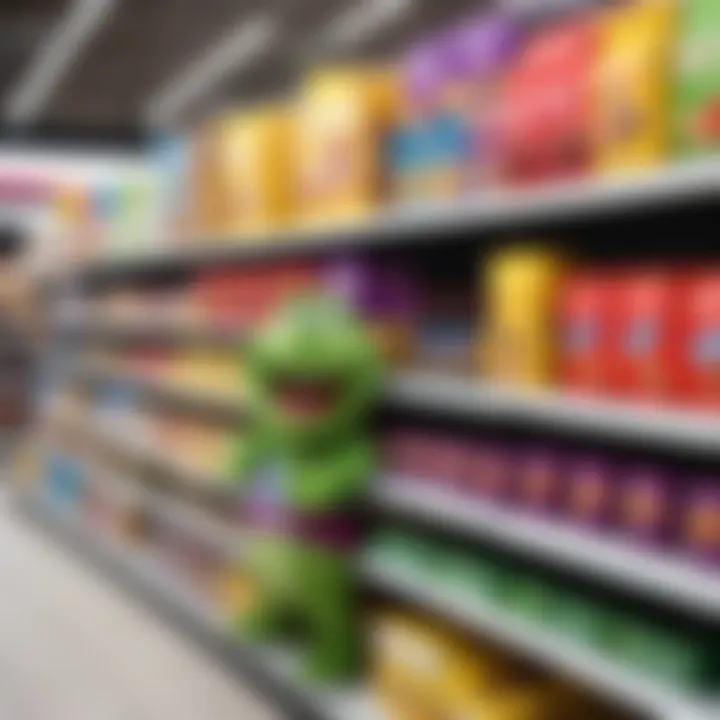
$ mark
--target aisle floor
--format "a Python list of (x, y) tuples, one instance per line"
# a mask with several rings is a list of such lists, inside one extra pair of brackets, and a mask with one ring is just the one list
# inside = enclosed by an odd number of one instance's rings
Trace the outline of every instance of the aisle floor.
[(0, 495), (0, 720), (274, 720), (278, 716), (194, 645), (61, 547), (57, 547), (16, 512), (6, 489)]

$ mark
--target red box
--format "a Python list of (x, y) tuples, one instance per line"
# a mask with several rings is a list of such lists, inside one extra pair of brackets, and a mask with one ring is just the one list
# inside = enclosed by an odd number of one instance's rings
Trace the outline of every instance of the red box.
[(674, 300), (678, 307), (680, 329), (674, 357), (674, 364), (678, 377), (678, 398), (689, 405), (705, 409), (720, 409), (720, 270), (699, 271), (689, 274), (681, 295)]
[(501, 94), (500, 140), (506, 179), (512, 183), (531, 183), (550, 179), (576, 177), (585, 174), (590, 167), (592, 156), (591, 130), (593, 106), (592, 80), (597, 46), (597, 31), (594, 23), (585, 17), (564, 22), (539, 32), (531, 39), (509, 72)]
[(668, 401), (677, 395), (677, 364), (674, 359), (682, 336), (680, 315), (684, 287), (681, 279), (666, 269), (645, 269), (619, 274), (611, 291), (609, 340), (611, 388), (613, 393), (624, 398), (639, 400)]
[(614, 284), (607, 275), (597, 272), (587, 271), (570, 275), (564, 280), (560, 290), (558, 311), (560, 335), (559, 370), (561, 384), (564, 388), (586, 394), (604, 393), (608, 391), (610, 366), (609, 351), (611, 343), (609, 322), (611, 318), (610, 308), (613, 301), (612, 295)]

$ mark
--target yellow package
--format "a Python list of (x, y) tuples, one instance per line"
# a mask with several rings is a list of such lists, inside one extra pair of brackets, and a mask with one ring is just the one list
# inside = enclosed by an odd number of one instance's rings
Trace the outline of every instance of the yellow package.
[(189, 191), (188, 195), (190, 199), (188, 237), (188, 241), (199, 242), (205, 237), (222, 232), (227, 214), (226, 197), (222, 190), (221, 151), (222, 125), (216, 118), (201, 124), (191, 141), (191, 157)]
[(299, 191), (302, 219), (311, 224), (359, 217), (375, 208), (386, 197), (388, 185), (385, 162), (385, 139), (396, 116), (399, 95), (394, 74), (381, 70), (337, 68), (313, 73), (306, 81), (299, 105), (298, 136)]
[(640, 169), (661, 162), (668, 153), (670, 129), (670, 73), (675, 4), (673, 0), (639, 0), (639, 2), (617, 9), (609, 10), (599, 25), (599, 46), (597, 80), (596, 112), (597, 150), (596, 166), (601, 173), (612, 173)]
[(490, 259), (485, 272), (484, 303), (485, 326), (480, 349), (481, 362), (489, 379), (522, 387), (546, 387), (553, 381), (555, 366), (555, 311), (556, 293), (562, 271), (562, 264), (554, 253), (528, 248), (500, 252)]
[(223, 192), (226, 198), (227, 214), (224, 225), (230, 237), (242, 240), (242, 236), (274, 229), (287, 223), (291, 218), (294, 205), (295, 179), (293, 140), (293, 121), (291, 111), (283, 106), (266, 106), (255, 109), (239, 111), (223, 117), (221, 135)]
[(475, 699), (505, 687), (515, 673), (515, 668), (502, 656), (480, 651), (454, 632), (411, 615), (397, 612), (375, 617), (372, 634), (373, 675), (377, 695), (395, 720), (431, 720), (438, 717), (455, 717), (451, 713), (455, 708), (470, 707)]

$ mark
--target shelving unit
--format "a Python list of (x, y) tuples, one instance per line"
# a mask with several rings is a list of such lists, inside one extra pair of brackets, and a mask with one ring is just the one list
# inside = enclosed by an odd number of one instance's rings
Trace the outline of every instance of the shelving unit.
[(655, 168), (624, 177), (565, 181), (526, 190), (498, 190), (451, 201), (433, 201), (383, 210), (362, 220), (335, 225), (311, 226), (238, 239), (206, 239), (197, 247), (151, 252), (101, 261), (49, 278), (48, 282), (59, 287), (89, 279), (125, 277), (158, 269), (178, 269), (230, 263), (236, 264), (311, 254), (416, 244), (423, 241), (446, 241), (448, 234), (471, 230), (481, 232), (527, 224), (539, 224), (548, 220), (570, 220), (596, 215), (640, 213), (652, 208), (678, 206), (704, 198), (716, 198), (720, 193), (720, 162), (710, 159)]
[(431, 582), (428, 578), (417, 577), (402, 567), (393, 567), (388, 564), (367, 562), (363, 573), (366, 581), (374, 586), (413, 603), (465, 628), (472, 633), (486, 636), (600, 692), (632, 711), (648, 713), (659, 720), (716, 720), (720, 711), (720, 703), (714, 699), (699, 697), (670, 690), (661, 684), (643, 677), (633, 670), (601, 657), (594, 652), (572, 644), (522, 619), (476, 599), (463, 597)]
[(686, 610), (712, 621), (720, 621), (720, 576), (684, 558), (667, 554), (661, 549), (644, 551), (629, 543), (566, 524), (559, 520), (534, 517), (521, 511), (491, 506), (483, 502), (462, 497), (454, 497), (445, 491), (405, 479), (391, 477), (381, 479), (374, 487), (373, 502), (382, 511), (429, 522), (440, 528), (498, 542), (506, 547), (523, 552), (549, 563), (561, 565), (590, 578), (597, 577), (631, 591)]
[[(406, 410), (476, 419), (518, 420), (537, 427), (568, 431), (608, 439), (617, 439), (710, 454), (720, 453), (720, 416), (660, 406), (647, 406), (598, 398), (568, 396), (556, 391), (536, 390), (520, 390), (462, 377), (445, 376), (435, 373), (403, 371), (394, 374), (385, 386), (384, 399), (388, 405)], [(78, 376), (99, 379), (117, 379), (145, 394), (172, 400), (242, 420), (244, 414), (241, 400), (233, 400), (175, 386), (167, 386), (127, 374), (122, 375), (86, 368), (79, 371)]]
[[(356, 224), (290, 230), (233, 243), (223, 239), (197, 247), (105, 260), (49, 278), (52, 289), (74, 288), (88, 281), (124, 280), (159, 270), (192, 270), (213, 265), (238, 264), (315, 254), (445, 242), (448, 236), (603, 216), (646, 212), (658, 207), (680, 206), (698, 199), (720, 199), (720, 162), (716, 160), (661, 169), (620, 179), (573, 182), (520, 191), (486, 193), (482, 196), (387, 210)], [(622, 541), (548, 519), (472, 501), (401, 478), (380, 478), (371, 495), (372, 505), (383, 514), (430, 524), (436, 529), (482, 539), (640, 597), (648, 598), (711, 623), (720, 622), (720, 575), (680, 557), (643, 550)], [(469, 378), (401, 370), (387, 380), (383, 403), (400, 411), (469, 420), (517, 422), (534, 427), (715, 457), (720, 451), (720, 418), (690, 411), (506, 388)], [(293, 717), (350, 720), (381, 717), (364, 691), (317, 693), (298, 681), (292, 653), (239, 645), (210, 611), (165, 571), (134, 550), (96, 536), (76, 522), (54, 515), (36, 497), (23, 497), (22, 504), (28, 514), (55, 537), (83, 555), (223, 659), (235, 671), (252, 680)], [(367, 560), (361, 567), (362, 583), (425, 609), (573, 679), (633, 711), (650, 714), (650, 720), (720, 720), (720, 701), (672, 690), (487, 603), (460, 596), (404, 569)], [(143, 466), (176, 477), (179, 495), (227, 499), (218, 484), (138, 438), (121, 437), (110, 428), (95, 427), (86, 431), (106, 444), (136, 457)], [(236, 423), (244, 419), (242, 401), (92, 367), (79, 367), (76, 377), (90, 381), (117, 380), (148, 397), (219, 414)], [(64, 334), (116, 341), (241, 346), (243, 337), (194, 328), (103, 326), (86, 319), (57, 329)], [(164, 499), (154, 507), (222, 547), (238, 548), (242, 539), (184, 505)]]

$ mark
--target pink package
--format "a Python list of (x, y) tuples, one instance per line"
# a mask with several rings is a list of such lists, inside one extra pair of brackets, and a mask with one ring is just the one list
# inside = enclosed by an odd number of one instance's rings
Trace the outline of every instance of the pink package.
[(618, 522), (622, 530), (637, 540), (652, 542), (665, 542), (671, 539), (675, 529), (677, 489), (665, 472), (655, 467), (637, 466), (620, 473), (620, 480), (618, 484)]
[(585, 456), (569, 460), (564, 473), (566, 489), (565, 510), (571, 520), (594, 527), (603, 527), (609, 525), (616, 516), (615, 510), (617, 501), (612, 467), (604, 458), (596, 456)]
[(523, 507), (534, 512), (547, 512), (557, 510), (562, 499), (562, 469), (558, 452), (552, 449), (543, 447), (534, 447), (528, 449), (518, 464), (514, 481), (516, 498)]
[(682, 523), (681, 541), (685, 549), (695, 556), (716, 566), (720, 566), (720, 480), (716, 479), (697, 481), (688, 493), (683, 512)]
[(493, 443), (483, 443), (473, 447), (469, 454), (466, 467), (467, 486), (468, 492), (477, 497), (497, 501), (505, 501), (511, 496), (512, 467), (509, 452), (501, 445)]

